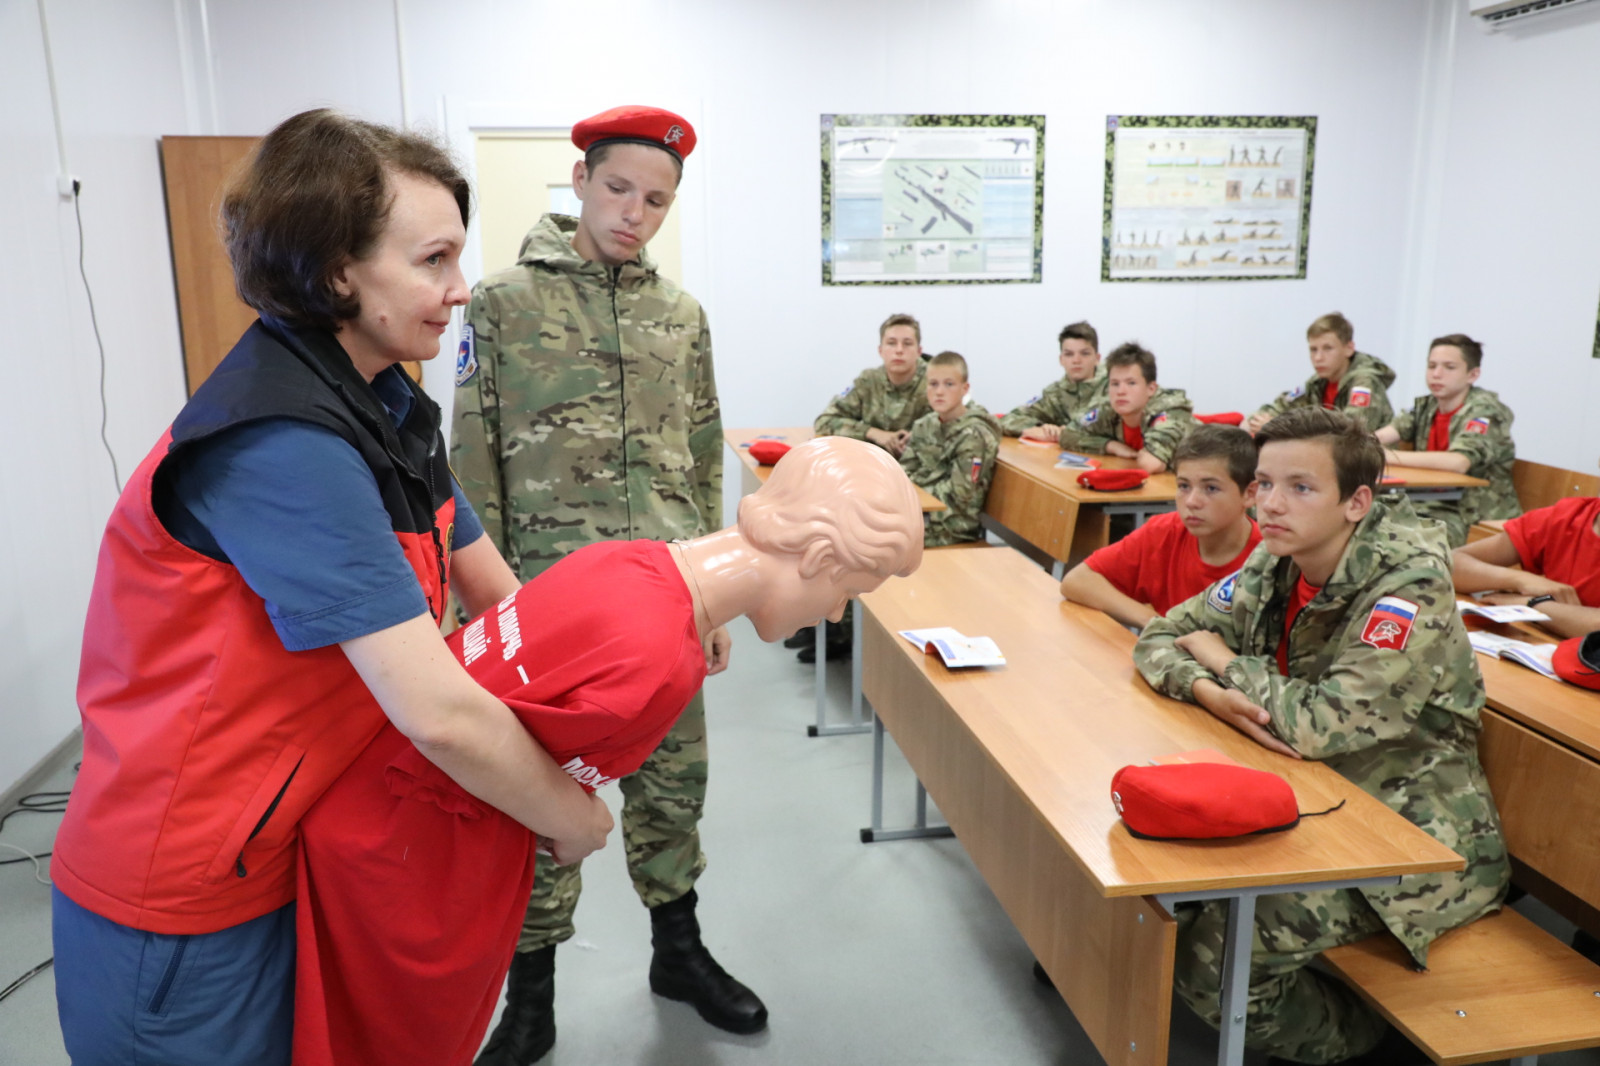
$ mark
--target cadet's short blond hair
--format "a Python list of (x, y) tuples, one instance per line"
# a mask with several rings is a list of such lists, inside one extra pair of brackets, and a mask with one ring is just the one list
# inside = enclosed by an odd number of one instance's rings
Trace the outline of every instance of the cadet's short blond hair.
[(920, 324), (916, 318), (909, 314), (901, 313), (891, 314), (880, 326), (879, 333), (881, 344), (886, 334), (888, 329), (897, 326), (908, 326), (913, 329), (920, 347), (921, 337)]
[[(907, 576), (921, 564), (924, 522), (915, 488), (897, 461), (884, 449), (851, 438), (828, 436), (805, 442), (784, 455), (758, 491), (741, 499), (736, 520), (740, 534), (758, 550), (801, 555), (800, 574), (804, 579), (842, 571), (870, 572), (878, 577)], [(829, 507), (817, 508), (817, 492), (800, 492), (802, 482), (821, 480)], [(843, 462), (845, 456), (864, 461)]]
[(1306, 336), (1308, 340), (1327, 333), (1332, 333), (1345, 345), (1353, 342), (1353, 326), (1341, 312), (1335, 311), (1318, 317), (1307, 329)]
[(948, 366), (958, 367), (964, 382), (969, 380), (968, 363), (962, 355), (954, 351), (946, 350), (933, 357), (928, 363), (928, 370), (932, 371), (935, 367)]

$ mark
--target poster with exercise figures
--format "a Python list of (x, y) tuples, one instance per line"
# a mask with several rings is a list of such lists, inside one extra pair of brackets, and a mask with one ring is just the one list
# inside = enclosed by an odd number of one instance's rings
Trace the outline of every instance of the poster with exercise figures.
[(1107, 120), (1101, 278), (1105, 281), (1250, 280), (1306, 277), (1316, 121), (1313, 116), (1109, 116)]
[(1044, 117), (1036, 115), (825, 115), (821, 116), (822, 190), (822, 280), (824, 285), (1035, 283), (1041, 281), (1041, 231), (1043, 196)]

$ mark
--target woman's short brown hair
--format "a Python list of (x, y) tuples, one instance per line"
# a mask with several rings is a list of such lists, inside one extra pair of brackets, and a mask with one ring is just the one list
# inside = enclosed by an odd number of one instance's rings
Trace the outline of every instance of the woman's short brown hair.
[(388, 175), (397, 172), (436, 180), (454, 196), (465, 226), (470, 212), (470, 186), (446, 151), (427, 137), (352, 118), (325, 108), (295, 114), (268, 133), (226, 191), (220, 218), (240, 300), (264, 315), (298, 326), (332, 330), (360, 313), (358, 295), (339, 295), (332, 280), (344, 264), (370, 255), (388, 218), (394, 195)]

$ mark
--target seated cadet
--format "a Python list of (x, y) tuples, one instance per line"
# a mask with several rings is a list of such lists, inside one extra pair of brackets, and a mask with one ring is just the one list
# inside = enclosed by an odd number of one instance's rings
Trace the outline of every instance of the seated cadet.
[[(1465, 871), (1405, 877), (1396, 884), (1261, 896), (1256, 905), (1246, 1044), (1297, 1063), (1422, 1061), (1419, 1052), (1377, 1048), (1386, 1024), (1347, 985), (1306, 965), (1328, 948), (1374, 936), (1395, 936), (1421, 969), (1434, 938), (1500, 907), (1510, 872), (1500, 822), (1476, 751), (1484, 686), (1448, 580), (1448, 556), (1441, 528), (1417, 517), (1402, 496), (1374, 497), (1384, 458), (1375, 437), (1344, 415), (1312, 408), (1289, 411), (1259, 430), (1256, 505), (1264, 546), (1236, 573), (1147, 624), (1134, 649), (1134, 661), (1151, 686), (1171, 697), (1200, 704), (1230, 726), (1286, 757), (1319, 759), (1463, 856)], [(1175, 989), (1196, 1012), (1216, 1027), (1227, 904), (1209, 902), (1179, 907)]]
[(1135, 459), (1139, 468), (1154, 474), (1165, 470), (1179, 441), (1195, 426), (1191, 404), (1183, 390), (1162, 388), (1157, 384), (1155, 356), (1134, 341), (1117, 347), (1106, 359), (1108, 399), (1089, 408), (1075, 423), (1061, 428), (1059, 440), (1062, 447)]
[(1572, 497), (1505, 522), (1504, 532), (1454, 550), (1452, 575), (1456, 590), (1462, 593), (1490, 592), (1485, 601), (1505, 604), (1526, 603), (1549, 615), (1550, 621), (1541, 624), (1564, 637), (1580, 636), (1600, 628), (1600, 498)]
[(1064, 598), (1105, 612), (1123, 624), (1138, 629), (1176, 605), (1238, 570), (1261, 539), (1256, 523), (1248, 513), (1253, 502), (1256, 453), (1254, 441), (1240, 428), (1222, 425), (1202, 425), (1193, 430), (1176, 448), (1171, 463), (1176, 476), (1176, 511), (1155, 516), (1126, 537), (1093, 553), (1066, 574), (1060, 587)]
[(1273, 417), (1295, 407), (1318, 407), (1341, 411), (1352, 416), (1374, 432), (1392, 421), (1392, 411), (1386, 388), (1395, 380), (1395, 372), (1376, 357), (1356, 351), (1353, 341), (1353, 325), (1338, 311), (1317, 318), (1307, 329), (1308, 347), (1314, 374), (1304, 385), (1283, 393), (1262, 408), (1248, 420), (1246, 427), (1252, 434)]
[(1430, 345), (1427, 363), (1428, 395), (1417, 398), (1412, 408), (1376, 432), (1379, 442), (1386, 446), (1408, 440), (1415, 450), (1403, 453), (1387, 450), (1388, 463), (1464, 474), (1489, 480), (1489, 486), (1467, 488), (1459, 501), (1424, 502), (1415, 506), (1418, 514), (1444, 523), (1452, 548), (1465, 544), (1468, 528), (1479, 520), (1512, 518), (1521, 513), (1511, 475), (1516, 450), (1510, 432), (1513, 415), (1495, 393), (1476, 386), (1482, 359), (1481, 345), (1463, 333), (1436, 338)]
[(1066, 325), (1059, 334), (1059, 361), (1065, 373), (1062, 379), (1047, 386), (1042, 393), (1003, 417), (1000, 421), (1005, 434), (1034, 440), (1055, 441), (1059, 439), (1061, 428), (1075, 421), (1090, 407), (1106, 400), (1105, 372), (1101, 369), (1097, 333), (1087, 321)]
[(904, 449), (912, 424), (929, 410), (926, 397), (919, 322), (909, 314), (893, 314), (881, 324), (878, 353), (884, 365), (864, 370), (846, 390), (836, 396), (814, 421), (816, 436), (835, 435), (870, 441), (899, 456)]
[(982, 405), (965, 403), (970, 388), (967, 363), (959, 353), (945, 350), (933, 358), (926, 367), (926, 392), (931, 412), (917, 419), (900, 461), (911, 480), (947, 506), (945, 511), (924, 513), (924, 543), (927, 548), (984, 539), (979, 517), (993, 473), (1001, 435), (1000, 424)]

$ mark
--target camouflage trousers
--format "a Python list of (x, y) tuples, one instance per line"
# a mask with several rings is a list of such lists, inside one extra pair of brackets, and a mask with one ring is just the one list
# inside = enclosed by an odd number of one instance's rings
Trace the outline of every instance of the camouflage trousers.
[[(1358, 891), (1351, 889), (1261, 896), (1256, 900), (1246, 1025), (1246, 1046), (1296, 1062), (1318, 1064), (1337, 1062), (1371, 1050), (1381, 1038), (1388, 1024), (1337, 978), (1307, 967), (1324, 950), (1388, 932), (1380, 917)], [(1212, 1027), (1220, 1027), (1220, 996), (1228, 902), (1214, 901), (1178, 908), (1178, 933), (1174, 983), (1178, 996)]]
[[(634, 886), (646, 908), (679, 899), (691, 889), (706, 865), (697, 830), (707, 785), (707, 752), (703, 693), (697, 693), (659, 746), (636, 771), (618, 782), (624, 797), (620, 832)], [(582, 889), (581, 863), (558, 867), (547, 854), (538, 854), (534, 886), (517, 946), (518, 952), (530, 952), (565, 941), (574, 935), (573, 915)]]

